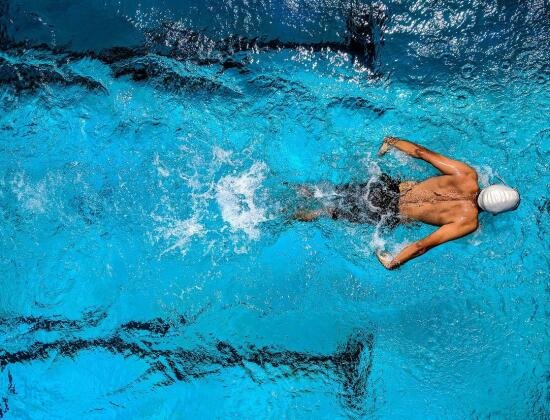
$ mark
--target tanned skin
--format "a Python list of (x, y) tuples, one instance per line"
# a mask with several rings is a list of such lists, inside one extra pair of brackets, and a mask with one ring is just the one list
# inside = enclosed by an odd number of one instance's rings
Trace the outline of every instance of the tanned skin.
[(377, 256), (380, 262), (388, 269), (393, 269), (443, 243), (468, 235), (477, 229), (479, 208), (476, 201), (479, 191), (477, 172), (470, 166), (460, 161), (454, 160), (434, 152), (414, 143), (395, 137), (386, 137), (378, 153), (382, 157), (391, 147), (399, 150), (415, 158), (421, 159), (431, 164), (443, 174), (429, 178), (419, 183), (405, 182), (400, 185), (401, 196), (399, 202), (400, 215), (406, 219), (415, 220), (440, 227), (430, 235), (407, 246), (392, 258), (389, 254), (381, 250), (377, 251)]
[[(378, 153), (379, 157), (385, 155), (389, 149), (394, 148), (411, 156), (428, 162), (440, 171), (442, 175), (431, 177), (421, 182), (407, 181), (400, 184), (399, 214), (405, 220), (413, 220), (440, 227), (428, 236), (409, 245), (393, 257), (388, 253), (382, 250), (377, 250), (376, 254), (380, 262), (388, 269), (393, 269), (443, 243), (468, 235), (477, 229), (479, 209), (476, 202), (479, 191), (476, 171), (468, 165), (460, 161), (454, 160), (434, 152), (414, 143), (395, 137), (385, 137)], [(326, 208), (321, 210), (311, 211), (302, 211), (295, 214), (295, 219), (303, 221), (312, 221), (324, 215), (331, 215), (331, 208)]]

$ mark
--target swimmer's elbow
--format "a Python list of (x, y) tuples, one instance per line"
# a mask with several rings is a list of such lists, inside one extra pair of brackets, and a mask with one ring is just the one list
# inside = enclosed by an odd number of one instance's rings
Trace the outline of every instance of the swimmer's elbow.
[(414, 157), (419, 158), (425, 160), (427, 159), (430, 152), (429, 150), (421, 146), (417, 145), (414, 150)]
[(465, 236), (472, 233), (478, 229), (479, 225), (479, 223), (477, 219), (469, 221), (463, 223), (460, 229), (457, 230), (457, 235), (455, 236), (460, 237)]

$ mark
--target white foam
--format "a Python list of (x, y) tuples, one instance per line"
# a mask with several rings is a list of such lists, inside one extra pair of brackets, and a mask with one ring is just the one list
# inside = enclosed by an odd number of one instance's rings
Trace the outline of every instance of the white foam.
[(232, 160), (232, 151), (228, 151), (221, 148), (217, 146), (214, 146), (212, 150), (212, 151), (215, 161), (220, 163), (235, 164)]
[(166, 242), (173, 242), (170, 246), (161, 252), (161, 256), (174, 250), (179, 250), (182, 256), (185, 256), (188, 250), (188, 246), (194, 236), (201, 236), (205, 234), (204, 226), (198, 222), (198, 217), (195, 215), (188, 219), (183, 220), (175, 219), (167, 219), (153, 214), (151, 217), (156, 222), (161, 223), (161, 226), (156, 228), (155, 230)]
[(376, 226), (370, 240), (369, 244), (369, 248), (371, 251), (375, 251), (381, 249), (385, 249), (385, 248), (387, 241), (383, 238), (380, 235), (380, 226)]
[(477, 173), (478, 173), (478, 177), (479, 183), (482, 188), (484, 188), (488, 187), (491, 183), (491, 179), (498, 176), (493, 170), (490, 166), (486, 165), (482, 166), (473, 166)]
[(34, 213), (43, 213), (46, 211), (47, 197), (47, 187), (44, 179), (34, 184), (27, 179), (24, 172), (17, 172), (11, 182), (12, 191), (16, 196), (19, 203), (21, 203), (22, 207)]
[(158, 153), (155, 153), (153, 161), (153, 165), (156, 167), (157, 171), (160, 176), (165, 178), (170, 176), (170, 172), (160, 159)]
[(335, 196), (336, 192), (334, 187), (335, 186), (324, 183), (313, 186), (313, 197), (320, 200), (329, 199)]
[(479, 246), (482, 242), (481, 238), (483, 238), (483, 234), (482, 233), (483, 228), (481, 225), (473, 234), (468, 237), (468, 243), (474, 246)]
[[(362, 164), (366, 169), (369, 176), (368, 183), (369, 184), (368, 188), (370, 191), (370, 184), (375, 181), (379, 179), (382, 174), (382, 170), (376, 160), (372, 158), (372, 155), (369, 151), (361, 161)], [(367, 253), (369, 254), (374, 251), (385, 248), (387, 241), (380, 235), (384, 221), (383, 218), (376, 226), (371, 236), (370, 241), (368, 245)], [(369, 202), (369, 206), (373, 207), (372, 206)]]
[(411, 166), (415, 160), (415, 159), (406, 153), (403, 152), (397, 149), (391, 148), (388, 153), (388, 155), (396, 160), (402, 165)]
[(365, 157), (360, 160), (361, 164), (365, 167), (369, 176), (369, 178), (378, 177), (382, 174), (382, 170), (374, 158), (373, 160), (372, 153), (368, 152)]
[(427, 166), (419, 160), (414, 158), (407, 154), (397, 149), (392, 148), (388, 152), (388, 163), (390, 167), (404, 166), (413, 170), (420, 172), (426, 172)]
[(265, 209), (257, 205), (255, 201), (255, 194), (265, 178), (266, 165), (262, 162), (258, 162), (253, 164), (250, 169), (237, 175), (228, 175), (219, 180), (216, 186), (216, 199), (221, 210), (222, 217), (224, 222), (228, 223), (233, 231), (243, 231), (252, 239), (257, 239), (260, 235), (259, 224), (268, 220)]

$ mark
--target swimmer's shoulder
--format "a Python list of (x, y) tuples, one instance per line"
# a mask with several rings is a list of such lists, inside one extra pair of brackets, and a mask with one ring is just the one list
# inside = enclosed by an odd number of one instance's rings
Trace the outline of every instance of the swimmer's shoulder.
[(472, 171), (463, 172), (458, 174), (454, 176), (454, 180), (457, 185), (463, 191), (473, 194), (477, 193), (479, 191), (478, 178), (477, 172), (473, 168)]
[(476, 205), (472, 203), (468, 202), (461, 202), (457, 210), (456, 217), (456, 222), (463, 226), (466, 231), (471, 232), (475, 231), (479, 225), (478, 219), (479, 211)]

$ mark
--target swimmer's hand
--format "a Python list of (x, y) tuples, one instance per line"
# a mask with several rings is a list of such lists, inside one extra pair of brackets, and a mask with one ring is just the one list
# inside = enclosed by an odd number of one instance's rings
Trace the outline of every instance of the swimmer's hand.
[(388, 136), (386, 137), (385, 137), (381, 146), (378, 152), (378, 156), (382, 156), (387, 153), (387, 152), (390, 148), (398, 139), (394, 137)]
[(390, 253), (387, 252), (381, 249), (379, 249), (375, 252), (377, 257), (380, 262), (385, 268), (390, 269), (395, 268), (389, 265), (392, 263), (393, 258)]

